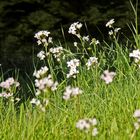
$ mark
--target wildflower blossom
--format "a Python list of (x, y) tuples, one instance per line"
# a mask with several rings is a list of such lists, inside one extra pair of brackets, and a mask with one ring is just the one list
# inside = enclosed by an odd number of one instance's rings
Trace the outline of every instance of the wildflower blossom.
[(97, 60), (99, 59), (95, 57), (91, 57), (88, 59), (88, 63), (87, 61), (86, 66), (88, 67), (88, 71), (92, 65), (95, 65), (99, 62)]
[(35, 94), (37, 96), (38, 96), (42, 93), (41, 92), (38, 88)]
[(114, 31), (115, 33), (119, 33), (117, 32), (122, 28), (115, 28)]
[(66, 100), (70, 99), (72, 97), (76, 96), (80, 94), (82, 94), (82, 89), (81, 91), (78, 87), (74, 88), (71, 88), (73, 87), (69, 86), (67, 87), (66, 88), (66, 89), (63, 95), (63, 99)]
[(35, 78), (40, 78), (45, 75), (48, 71), (48, 67), (46, 66), (42, 67), (41, 68), (41, 69), (37, 71), (35, 70), (33, 74), (33, 76), (37, 77)]
[(86, 121), (88, 120), (83, 119), (79, 120), (76, 124), (76, 128), (77, 128), (81, 130), (88, 130), (90, 128), (90, 124)]
[(15, 101), (19, 102), (21, 99), (17, 97), (16, 96)]
[(84, 119), (80, 119), (76, 124), (76, 128), (77, 128), (81, 130), (86, 132), (87, 133), (91, 131), (92, 135), (92, 136), (96, 136), (98, 133), (98, 129), (96, 128), (97, 122), (96, 118), (90, 119), (86, 119), (88, 118)]
[(105, 70), (101, 76), (101, 79), (105, 81), (106, 84), (108, 84), (112, 82), (114, 77), (116, 74), (115, 72), (110, 72), (107, 70)]
[(36, 105), (38, 105), (36, 106), (40, 105), (40, 100), (39, 100), (35, 98), (34, 98), (29, 102)]
[(83, 41), (87, 41), (88, 43), (89, 39), (89, 36), (83, 36), (82, 39)]
[(134, 124), (135, 130), (138, 130), (140, 127), (140, 109), (139, 109), (135, 110), (135, 111), (133, 115), (134, 118), (136, 118), (136, 122)]
[(138, 48), (137, 50), (133, 50), (133, 52), (129, 54), (129, 56), (134, 58), (134, 59), (137, 64), (140, 60), (140, 50)]
[(11, 77), (6, 80), (0, 83), (0, 87), (7, 89), (8, 89), (12, 86), (15, 85), (17, 88), (19, 86), (19, 82), (16, 82), (13, 77)]
[(92, 118), (94, 119), (88, 119), (89, 123), (94, 126), (97, 125), (97, 121), (96, 118)]
[(122, 28), (116, 28), (114, 29), (109, 31), (108, 33), (111, 37), (113, 35), (115, 38), (116, 34), (116, 33), (118, 33), (118, 31)]
[(76, 41), (75, 43), (74, 41), (74, 45), (76, 48), (78, 43)]
[(45, 56), (45, 52), (44, 51), (40, 51), (37, 55), (38, 58), (40, 58), (40, 60), (44, 60)]
[(36, 33), (34, 37), (38, 39), (39, 40), (44, 39), (44, 38), (49, 36), (50, 32), (46, 31), (40, 31)]
[(49, 37), (50, 32), (46, 31), (40, 31), (36, 33), (34, 37), (38, 40), (37, 41), (38, 45), (43, 44), (45, 45), (43, 46), (48, 46), (49, 43), (52, 43), (52, 39), (53, 38)]
[(140, 109), (136, 110), (135, 111), (133, 117), (138, 118), (140, 118)]
[(98, 129), (96, 128), (95, 127), (92, 131), (92, 136), (96, 136), (98, 133)]
[(110, 36), (114, 34), (113, 30), (110, 30), (108, 33)]
[(51, 75), (48, 75), (48, 77), (45, 77), (41, 79), (36, 79), (35, 81), (35, 85), (39, 90), (43, 90), (44, 91), (48, 89), (53, 90), (51, 91), (55, 91), (57, 88), (58, 83), (53, 81)]
[(0, 97), (8, 98), (13, 96), (13, 93), (2, 92), (1, 94), (0, 92)]
[(70, 69), (69, 73), (67, 74), (67, 78), (74, 77), (72, 78), (76, 78), (76, 74), (80, 73), (79, 72), (77, 69), (77, 68), (80, 64), (79, 60), (78, 59), (74, 59), (67, 62), (67, 67), (71, 68)]
[(76, 22), (72, 24), (71, 25), (69, 29), (68, 33), (75, 35), (79, 38), (80, 36), (81, 35), (77, 32), (81, 29), (82, 25), (82, 24), (78, 22)]
[(58, 61), (60, 61), (60, 57), (63, 51), (63, 48), (61, 47), (58, 47), (54, 48), (50, 48), (50, 50), (49, 50), (54, 56), (57, 60)]
[(106, 24), (106, 28), (107, 27), (111, 28), (114, 23), (115, 23), (114, 19), (109, 20)]

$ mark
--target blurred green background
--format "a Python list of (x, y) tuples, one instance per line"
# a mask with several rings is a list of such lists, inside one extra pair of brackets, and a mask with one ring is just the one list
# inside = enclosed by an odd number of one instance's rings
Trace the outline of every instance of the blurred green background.
[[(49, 30), (51, 33), (55, 41), (61, 40), (63, 43), (63, 39), (61, 31), (61, 26), (65, 32), (66, 40), (69, 41), (69, 36), (67, 32), (69, 27), (71, 23), (78, 21), (82, 22), (87, 24), (88, 30), (86, 30), (87, 34), (89, 33), (91, 36), (96, 37), (102, 40), (102, 39), (106, 38), (107, 33), (107, 29), (105, 27), (106, 22), (112, 18), (114, 18), (116, 22), (116, 27), (121, 27), (124, 34), (129, 36), (131, 33), (129, 30), (128, 25), (135, 20), (133, 11), (129, 0), (70, 0), (12, 0), (1, 0), (0, 3), (0, 62), (5, 69), (16, 68), (29, 69), (30, 64), (32, 63), (33, 53), (40, 49), (35, 42), (34, 35), (37, 31), (42, 30)], [(136, 2), (132, 0), (132, 2), (135, 6)], [(138, 10), (138, 15), (140, 15), (140, 10)], [(137, 6), (140, 7), (140, 1)], [(102, 36), (100, 33), (101, 30)]]

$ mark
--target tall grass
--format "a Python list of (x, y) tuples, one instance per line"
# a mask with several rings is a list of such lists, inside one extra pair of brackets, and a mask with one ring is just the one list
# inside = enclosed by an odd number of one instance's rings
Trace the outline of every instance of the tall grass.
[[(58, 81), (57, 91), (51, 91), (50, 87), (40, 95), (35, 95), (37, 88), (34, 84), (34, 81), (30, 81), (32, 86), (27, 85), (33, 96), (42, 102), (45, 97), (50, 101), (43, 111), (37, 104), (31, 104), (31, 99), (27, 99), (25, 102), (21, 101), (16, 101), (16, 93), (20, 91), (20, 87), (12, 87), (12, 91), (14, 94), (11, 102), (11, 98), (0, 97), (0, 140), (49, 140), (54, 139), (59, 140), (63, 139), (80, 140), (88, 139), (107, 140), (122, 140), (135, 139), (139, 140), (140, 136), (139, 129), (137, 131), (133, 124), (137, 121), (133, 116), (135, 110), (140, 108), (140, 70), (137, 63), (129, 57), (130, 51), (127, 41), (123, 44), (121, 43), (117, 32), (110, 35), (111, 43), (107, 43), (106, 41), (102, 41), (98, 44), (94, 38), (86, 41), (80, 33), (80, 28), (76, 34), (73, 34), (74, 37), (78, 37), (79, 41), (77, 46), (72, 46), (75, 49), (71, 50), (71, 46), (62, 46), (61, 42), (57, 44), (46, 42), (49, 44), (42, 43), (45, 53), (48, 53), (43, 60), (34, 63), (36, 71), (42, 66), (47, 66), (49, 69), (47, 73), (51, 73), (53, 81)], [(86, 133), (85, 130), (80, 130), (75, 126), (80, 119), (86, 119), (88, 118), (96, 118), (98, 133), (96, 136), (92, 136), (91, 130)], [(67, 62), (75, 58), (79, 59), (80, 63), (78, 67), (79, 72), (74, 79), (73, 77), (68, 78), (69, 69), (67, 66)], [(69, 85), (73, 87), (78, 87), (83, 91), (80, 95), (72, 97), (68, 100), (63, 99), (65, 88)], [(101, 77), (101, 76), (105, 70), (114, 71), (116, 74), (112, 80), (108, 85)], [(63, 47), (63, 51), (60, 57), (60, 62), (55, 58), (54, 54), (49, 51), (50, 48), (55, 48), (59, 46)], [(139, 37), (137, 24), (132, 29), (135, 42), (135, 49), (139, 49)], [(88, 71), (86, 64), (89, 58), (94, 56), (98, 58), (98, 64), (94, 64)], [(4, 75), (1, 73), (1, 82), (4, 81)], [(114, 31), (115, 29), (114, 24), (110, 29)], [(1, 88), (1, 93), (6, 89)], [(43, 77), (47, 76), (48, 75), (43, 75)]]

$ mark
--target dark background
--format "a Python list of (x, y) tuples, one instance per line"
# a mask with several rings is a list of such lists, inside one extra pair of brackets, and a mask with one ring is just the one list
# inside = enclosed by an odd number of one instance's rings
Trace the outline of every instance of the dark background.
[[(38, 47), (35, 41), (34, 36), (35, 33), (40, 30), (49, 30), (51, 33), (55, 41), (61, 40), (63, 43), (63, 39), (61, 31), (61, 27), (64, 29), (67, 42), (69, 42), (69, 36), (67, 32), (69, 27), (71, 23), (78, 21), (82, 22), (83, 24), (86, 23), (89, 31), (86, 30), (91, 36), (99, 38), (101, 40), (106, 38), (107, 31), (105, 27), (106, 22), (112, 18), (114, 18), (116, 22), (115, 25), (122, 28), (122, 30), (128, 37), (132, 35), (127, 25), (135, 20), (133, 11), (129, 0), (70, 0), (11, 0), (1, 0), (0, 3), (0, 62), (5, 69), (15, 68), (19, 68), (25, 70), (25, 71), (29, 69), (32, 62), (33, 53), (38, 51)], [(132, 2), (135, 6), (136, 1), (132, 0)], [(140, 13), (138, 9), (138, 16)], [(140, 8), (140, 1), (139, 3), (138, 3)], [(102, 33), (101, 35), (100, 30)]]

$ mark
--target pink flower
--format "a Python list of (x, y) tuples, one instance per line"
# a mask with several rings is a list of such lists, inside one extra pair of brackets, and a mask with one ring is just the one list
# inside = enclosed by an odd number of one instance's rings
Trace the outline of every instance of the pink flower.
[(114, 77), (116, 74), (115, 72), (110, 72), (107, 70), (105, 70), (101, 76), (101, 79), (105, 81), (106, 84), (108, 84), (112, 82)]

